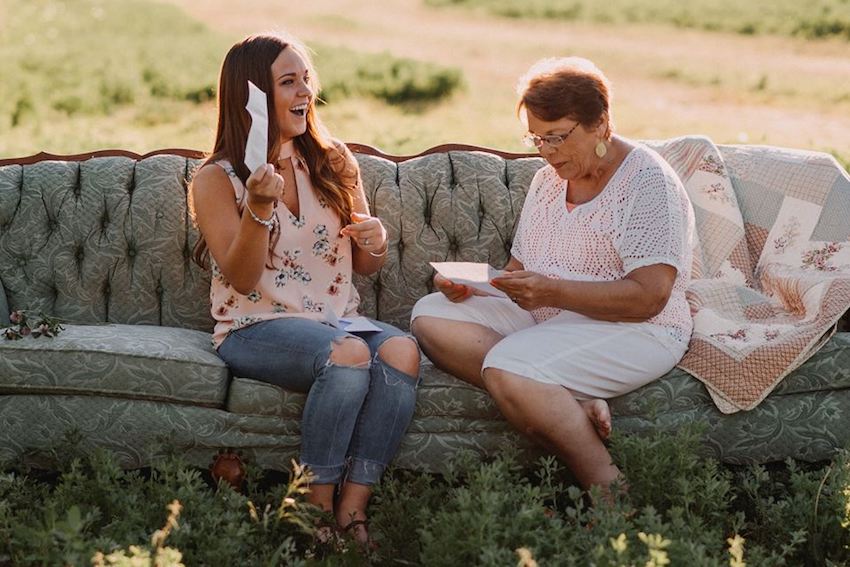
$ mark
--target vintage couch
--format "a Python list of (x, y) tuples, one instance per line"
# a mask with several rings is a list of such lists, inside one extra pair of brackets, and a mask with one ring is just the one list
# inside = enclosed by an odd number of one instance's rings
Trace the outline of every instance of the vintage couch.
[[(209, 276), (189, 259), (197, 234), (187, 216), (186, 185), (201, 156), (198, 152), (167, 150), (141, 156), (117, 150), (74, 156), (39, 155), (0, 163), (0, 328), (11, 308), (43, 311), (68, 321), (59, 337), (0, 342), (0, 462), (47, 463), (49, 453), (73, 431), (78, 449), (109, 448), (126, 468), (143, 466), (164, 450), (175, 451), (202, 465), (220, 448), (235, 448), (263, 467), (282, 470), (297, 453), (303, 396), (230, 374), (210, 346)], [(370, 148), (353, 144), (373, 211), (385, 221), (391, 241), (386, 267), (376, 276), (358, 279), (365, 313), (406, 328), (412, 304), (430, 290), (430, 260), (484, 261), (499, 266), (507, 260), (512, 236), (530, 179), (543, 162), (539, 158), (462, 146), (440, 146), (413, 158), (390, 157)], [(729, 463), (766, 462), (791, 457), (812, 461), (827, 458), (850, 441), (850, 333), (840, 331), (812, 358), (790, 376), (755, 410), (725, 416), (718, 412), (702, 384), (679, 369), (637, 391), (612, 401), (615, 429), (626, 432), (675, 431), (685, 423), (705, 422), (704, 450)], [(530, 446), (510, 430), (485, 394), (435, 369), (425, 361), (415, 417), (395, 463), (403, 467), (437, 471), (461, 448), (492, 455), (512, 442), (526, 449)], [(756, 204), (741, 203), (745, 217)]]

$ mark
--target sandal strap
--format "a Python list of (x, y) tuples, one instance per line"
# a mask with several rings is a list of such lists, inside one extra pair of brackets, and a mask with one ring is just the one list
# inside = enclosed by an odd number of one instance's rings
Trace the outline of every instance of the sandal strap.
[(342, 530), (345, 532), (347, 532), (359, 526), (363, 526), (368, 528), (368, 520), (360, 519), (356, 519), (347, 524)]

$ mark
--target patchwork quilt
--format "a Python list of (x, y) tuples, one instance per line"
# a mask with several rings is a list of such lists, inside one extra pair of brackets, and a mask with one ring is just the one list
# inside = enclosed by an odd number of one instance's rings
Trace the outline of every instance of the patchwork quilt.
[(806, 361), (833, 334), (837, 321), (850, 306), (850, 178), (834, 158), (826, 154), (778, 148), (724, 146), (723, 153), (707, 138), (688, 137), (647, 144), (658, 152), (678, 171), (693, 204), (697, 226), (692, 283), (687, 293), (695, 324), (689, 350), (678, 366), (703, 382), (720, 410), (726, 414), (751, 409), (761, 402), (786, 375)]

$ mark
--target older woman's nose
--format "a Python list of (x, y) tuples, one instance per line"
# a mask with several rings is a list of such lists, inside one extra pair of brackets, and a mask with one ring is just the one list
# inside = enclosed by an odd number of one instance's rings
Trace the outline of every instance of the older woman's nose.
[(550, 146), (550, 145), (543, 143), (545, 144), (541, 144), (538, 150), (541, 156), (545, 157), (554, 154), (558, 149)]

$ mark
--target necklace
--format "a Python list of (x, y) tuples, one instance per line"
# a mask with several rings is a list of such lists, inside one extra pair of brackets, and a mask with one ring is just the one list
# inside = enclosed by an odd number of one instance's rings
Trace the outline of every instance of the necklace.
[[(286, 162), (288, 162), (289, 158), (279, 158), (274, 166), (275, 171), (282, 176), (284, 176), (284, 172), (288, 169)], [(281, 198), (285, 197), (287, 190), (288, 183), (284, 182)]]

